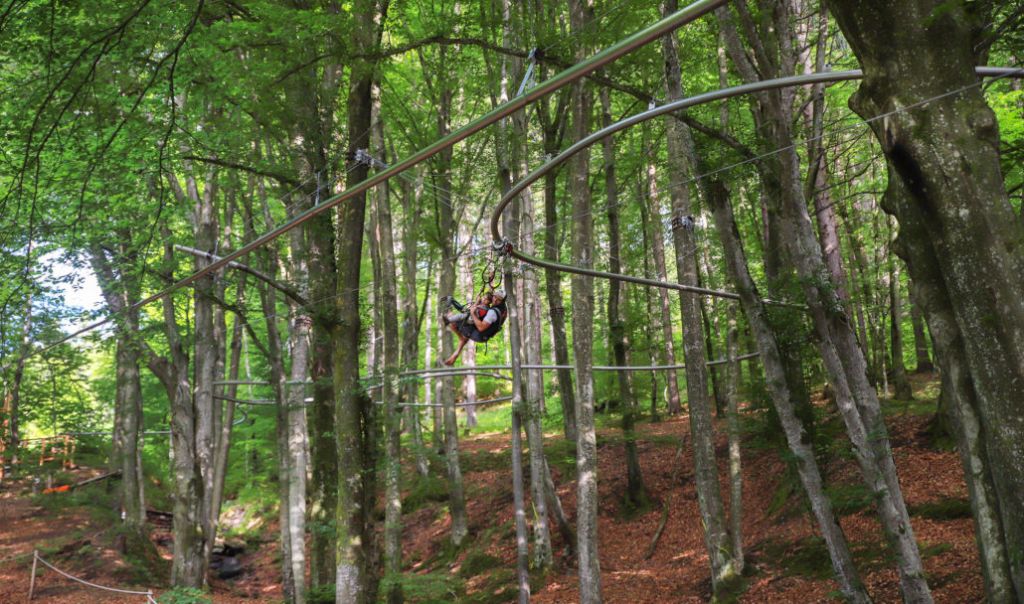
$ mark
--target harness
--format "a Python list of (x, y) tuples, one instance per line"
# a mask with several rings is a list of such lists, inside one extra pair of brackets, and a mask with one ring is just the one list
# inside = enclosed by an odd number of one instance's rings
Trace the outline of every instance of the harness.
[(484, 343), (500, 331), (508, 315), (507, 307), (504, 300), (496, 305), (477, 309), (478, 318), (482, 321), (490, 310), (494, 310), (498, 316), (497, 320), (489, 325), (487, 329), (480, 333)]

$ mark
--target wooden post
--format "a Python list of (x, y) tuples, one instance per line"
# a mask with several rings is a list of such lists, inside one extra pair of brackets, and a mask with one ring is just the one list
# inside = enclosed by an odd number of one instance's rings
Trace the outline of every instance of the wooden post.
[(38, 558), (38, 554), (37, 550), (33, 550), (33, 559), (31, 575), (30, 584), (30, 590), (28, 596), (28, 601), (32, 600), (34, 593), (34, 588), (36, 576)]

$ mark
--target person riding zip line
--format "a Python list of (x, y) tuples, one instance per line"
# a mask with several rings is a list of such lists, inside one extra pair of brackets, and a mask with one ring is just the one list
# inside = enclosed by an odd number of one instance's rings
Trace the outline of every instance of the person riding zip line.
[(507, 308), (505, 304), (506, 293), (501, 289), (497, 289), (490, 293), (484, 294), (473, 304), (463, 307), (450, 298), (447, 300), (461, 312), (453, 313), (441, 316), (444, 325), (459, 337), (459, 344), (456, 350), (448, 359), (444, 360), (444, 364), (448, 366), (454, 365), (469, 340), (483, 344), (500, 331), (507, 316)]

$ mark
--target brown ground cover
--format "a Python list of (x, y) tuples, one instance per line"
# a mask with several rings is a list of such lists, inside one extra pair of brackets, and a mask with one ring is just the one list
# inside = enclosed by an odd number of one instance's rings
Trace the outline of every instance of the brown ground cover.
[[(617, 429), (602, 429), (599, 440), (600, 548), (604, 598), (610, 604), (705, 602), (711, 593), (693, 481), (688, 419), (684, 416), (638, 426), (638, 444), (643, 476), (651, 501), (648, 510), (628, 515), (620, 504), (625, 485), (622, 439)], [(430, 498), (405, 515), (405, 558), (409, 577), (453, 582), (448, 595), (433, 593), (431, 601), (503, 602), (513, 595), (514, 539), (508, 434), (466, 436), (461, 443), (469, 502), (470, 542), (458, 553), (446, 547), (449, 523), (442, 497)], [(905, 413), (897, 406), (887, 419), (899, 474), (936, 602), (978, 602), (985, 598), (970, 517), (965, 515), (967, 494), (956, 452), (933, 449), (927, 431), (931, 416), (909, 407)], [(787, 474), (785, 463), (772, 448), (744, 447), (744, 539), (748, 569), (742, 602), (837, 602), (827, 555), (815, 536), (814, 525), (798, 493), (785, 498), (785, 486), (799, 486)], [(6, 485), (0, 492), (0, 602), (20, 602), (27, 596), (32, 548), (47, 543), (55, 563), (76, 575), (104, 585), (144, 589), (158, 586), (133, 583), (116, 545), (102, 536), (109, 527), (82, 508), (55, 512), (36, 506), (21, 490)], [(841, 520), (863, 578), (876, 602), (899, 602), (897, 578), (872, 509), (860, 485), (854, 463), (838, 453), (827, 470), (829, 482), (844, 513)], [(213, 582), (214, 602), (281, 601), (271, 525), (262, 544), (242, 556), (247, 571), (238, 579)], [(532, 602), (568, 604), (577, 600), (576, 578), (566, 546), (555, 531), (556, 568), (545, 577), (535, 579)], [(99, 593), (46, 572), (37, 583), (38, 602), (140, 602), (138, 598)], [(572, 521), (575, 507), (575, 483), (557, 434), (548, 434), (552, 468), (563, 504)], [(716, 426), (722, 490), (728, 497), (724, 426)], [(167, 558), (167, 525), (154, 517), (153, 537)], [(668, 521), (651, 558), (644, 558), (662, 517), (663, 506), (668, 508)], [(685, 439), (682, 454), (677, 456), (679, 438)], [(916, 386), (925, 387), (924, 378), (917, 378)]]

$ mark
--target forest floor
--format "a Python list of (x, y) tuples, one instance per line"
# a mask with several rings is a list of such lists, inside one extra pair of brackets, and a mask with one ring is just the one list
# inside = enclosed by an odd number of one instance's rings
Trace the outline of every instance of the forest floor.
[[(599, 543), (604, 601), (613, 604), (708, 602), (710, 583), (694, 487), (688, 419), (685, 415), (637, 425), (637, 446), (650, 504), (638, 510), (622, 506), (625, 489), (624, 442), (620, 430), (610, 425), (599, 430)], [(409, 602), (471, 602), (480, 604), (515, 601), (515, 552), (508, 433), (466, 435), (460, 442), (467, 493), (470, 537), (459, 551), (449, 546), (444, 481), (411, 482), (405, 498), (405, 592)], [(167, 567), (169, 536), (166, 518), (150, 514), (156, 560), (140, 561), (127, 555), (111, 511), (97, 506), (84, 489), (80, 493), (34, 496), (25, 493), (31, 485), (6, 483), (0, 491), (0, 602), (21, 601), (27, 596), (33, 548), (65, 571), (101, 585), (161, 592), (167, 572), (139, 570)], [(887, 422), (900, 479), (936, 602), (976, 602), (985, 599), (967, 496), (957, 452), (933, 446), (930, 431), (937, 385), (933, 376), (913, 376), (918, 402), (885, 402)], [(799, 484), (779, 454), (775, 435), (750, 431), (745, 434), (743, 451), (745, 576), (741, 602), (839, 602), (827, 554), (801, 496)], [(820, 442), (827, 442), (829, 493), (837, 509), (863, 579), (876, 602), (899, 602), (897, 576), (866, 489), (862, 487), (838, 418), (823, 401), (818, 401)], [(213, 600), (218, 603), (281, 601), (273, 524), (239, 557), (246, 571), (237, 579), (213, 581)], [(544, 577), (533, 577), (533, 603), (576, 603), (577, 580), (564, 543), (553, 527), (556, 567)], [(48, 571), (37, 580), (35, 602), (142, 602), (139, 597), (104, 593), (73, 583)], [(559, 494), (571, 523), (575, 515), (574, 461), (564, 440), (552, 432), (545, 445)], [(723, 494), (728, 498), (725, 427), (719, 425), (716, 440)], [(650, 558), (645, 557), (666, 509), (668, 520)], [(77, 481), (99, 472), (83, 469), (70, 473)], [(749, 427), (766, 423), (747, 421)]]

